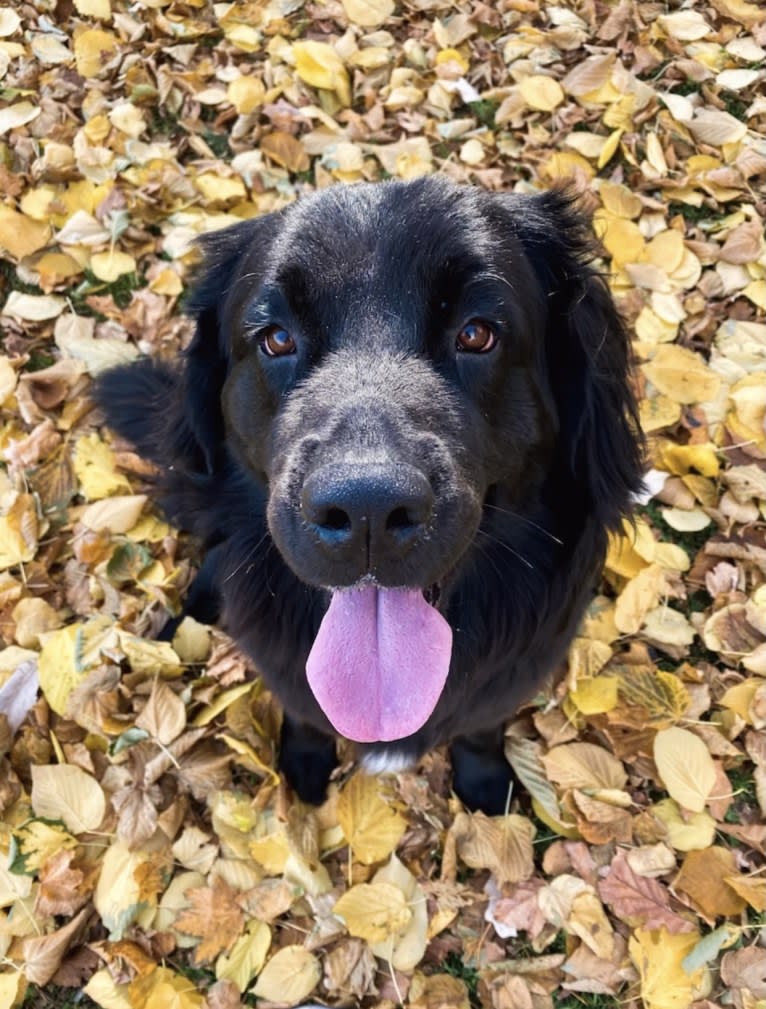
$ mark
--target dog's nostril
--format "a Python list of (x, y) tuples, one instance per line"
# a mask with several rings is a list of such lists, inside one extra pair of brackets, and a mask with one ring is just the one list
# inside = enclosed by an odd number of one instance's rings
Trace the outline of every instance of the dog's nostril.
[(323, 528), (339, 531), (347, 531), (351, 529), (351, 520), (348, 514), (340, 508), (330, 508), (327, 512), (320, 524)]
[(407, 508), (403, 507), (398, 507), (391, 512), (387, 517), (385, 524), (386, 530), (390, 531), (400, 529), (407, 529), (417, 524), (417, 519), (411, 516)]

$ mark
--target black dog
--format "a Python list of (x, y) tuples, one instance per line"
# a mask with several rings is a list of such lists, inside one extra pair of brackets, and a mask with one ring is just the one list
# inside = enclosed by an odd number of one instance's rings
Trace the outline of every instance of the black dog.
[(451, 742), (455, 791), (469, 806), (498, 813), (505, 803), (510, 774), (502, 752), (502, 724), (563, 658), (604, 558), (608, 530), (618, 526), (642, 480), (635, 403), (627, 383), (628, 341), (606, 286), (591, 267), (587, 228), (564, 194), (553, 192), (537, 196), (497, 195), (428, 177), (414, 182), (330, 188), (276, 213), (237, 225), (204, 239), (205, 262), (188, 309), (198, 318), (196, 335), (178, 368), (146, 360), (104, 375), (96, 394), (110, 425), (160, 466), (159, 498), (168, 517), (200, 538), (207, 552), (186, 610), (209, 623), (220, 618), (285, 705), (280, 766), (300, 798), (319, 803), (336, 762), (334, 732), (356, 740), (369, 770), (402, 767), (439, 742)]

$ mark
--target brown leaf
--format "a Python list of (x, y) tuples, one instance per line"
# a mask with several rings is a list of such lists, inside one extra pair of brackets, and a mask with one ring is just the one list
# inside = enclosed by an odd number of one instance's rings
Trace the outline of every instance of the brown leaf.
[(598, 890), (602, 899), (611, 905), (618, 916), (630, 924), (640, 923), (645, 929), (655, 929), (663, 927), (670, 933), (676, 933), (694, 931), (694, 926), (671, 909), (669, 892), (658, 881), (640, 875), (633, 870), (622, 854), (618, 854), (612, 862), (608, 873), (598, 885)]
[(237, 900), (238, 894), (222, 877), (215, 875), (210, 886), (189, 890), (186, 896), (192, 906), (180, 914), (174, 926), (180, 931), (198, 937), (202, 940), (195, 948), (194, 961), (198, 964), (212, 960), (220, 953), (229, 950), (242, 932), (245, 920), (243, 912)]
[(730, 849), (716, 846), (703, 850), (689, 852), (685, 857), (681, 869), (673, 883), (674, 888), (688, 895), (709, 919), (740, 914), (746, 906), (746, 901), (731, 887), (725, 882), (725, 877), (736, 874), (737, 865), (735, 855)]
[(75, 943), (75, 939), (87, 921), (91, 912), (88, 908), (85, 908), (64, 926), (48, 934), (24, 938), (21, 943), (25, 977), (33, 984), (44, 985), (49, 982), (58, 969), (67, 950)]
[(485, 868), (491, 871), (499, 883), (509, 882), (516, 883), (532, 876), (534, 869), (532, 842), (536, 832), (533, 823), (525, 817), (513, 814), (506, 816), (490, 818), (479, 812), (474, 814), (459, 813), (449, 831), (455, 842), (459, 858), (467, 865), (473, 868)]
[(278, 164), (292, 172), (298, 172), (307, 171), (310, 166), (310, 161), (308, 155), (300, 142), (288, 133), (277, 131), (261, 137), (260, 150)]

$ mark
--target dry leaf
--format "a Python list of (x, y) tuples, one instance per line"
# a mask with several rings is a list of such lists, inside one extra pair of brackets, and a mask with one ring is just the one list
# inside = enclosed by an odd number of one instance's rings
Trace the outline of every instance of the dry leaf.
[(301, 946), (286, 946), (279, 950), (269, 961), (259, 976), (253, 991), (256, 996), (275, 1002), (295, 1005), (309, 996), (319, 982), (321, 975), (321, 967), (317, 958)]
[(377, 778), (358, 772), (345, 786), (338, 800), (337, 815), (344, 837), (351, 847), (354, 857), (365, 865), (385, 859), (395, 849), (406, 828), (406, 822), (403, 817), (384, 801), (381, 795), (381, 786)]
[(333, 908), (333, 913), (342, 920), (351, 935), (364, 939), (371, 943), (380, 943), (400, 932), (408, 926), (412, 917), (412, 913), (401, 890), (387, 881), (370, 884), (361, 884), (352, 887), (337, 900)]
[(709, 751), (701, 739), (689, 731), (675, 727), (658, 731), (654, 744), (654, 758), (662, 781), (669, 793), (683, 808), (695, 812), (702, 812), (715, 783), (715, 767)]

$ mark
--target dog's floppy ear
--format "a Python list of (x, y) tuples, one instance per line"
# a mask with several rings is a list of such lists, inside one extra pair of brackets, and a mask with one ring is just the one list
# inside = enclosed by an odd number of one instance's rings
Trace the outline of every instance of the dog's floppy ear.
[(223, 307), (241, 271), (240, 266), (245, 253), (261, 233), (267, 234), (272, 230), (274, 214), (265, 218), (251, 219), (206, 236), (199, 241), (204, 260), (192, 280), (191, 291), (183, 306), (184, 312), (196, 318), (196, 332), (184, 355), (184, 365), (181, 378), (180, 401), (183, 409), (185, 425), (191, 433), (197, 451), (196, 468), (209, 473), (215, 470), (217, 456), (224, 439), (224, 426), (220, 403), (220, 396), (227, 372), (229, 360), (227, 337), (221, 326)]
[(566, 465), (588, 507), (607, 527), (617, 528), (629, 505), (631, 495), (641, 488), (643, 446), (635, 398), (629, 382), (630, 350), (628, 335), (603, 277), (591, 266), (596, 246), (586, 218), (576, 209), (572, 195), (556, 190), (534, 197), (506, 197), (506, 208), (512, 210), (514, 229), (539, 278), (547, 302), (546, 367), (558, 417), (561, 461)]
[(105, 413), (109, 426), (131, 441), (142, 454), (166, 468), (202, 474), (215, 472), (224, 434), (220, 397), (228, 366), (227, 334), (222, 331), (221, 320), (223, 307), (242, 270), (248, 251), (257, 244), (264, 252), (279, 228), (279, 214), (271, 214), (260, 218), (248, 220), (204, 237), (200, 242), (204, 259), (192, 280), (191, 292), (182, 308), (197, 319), (194, 338), (183, 354), (181, 367), (148, 359), (112, 370), (99, 377), (93, 397)]

